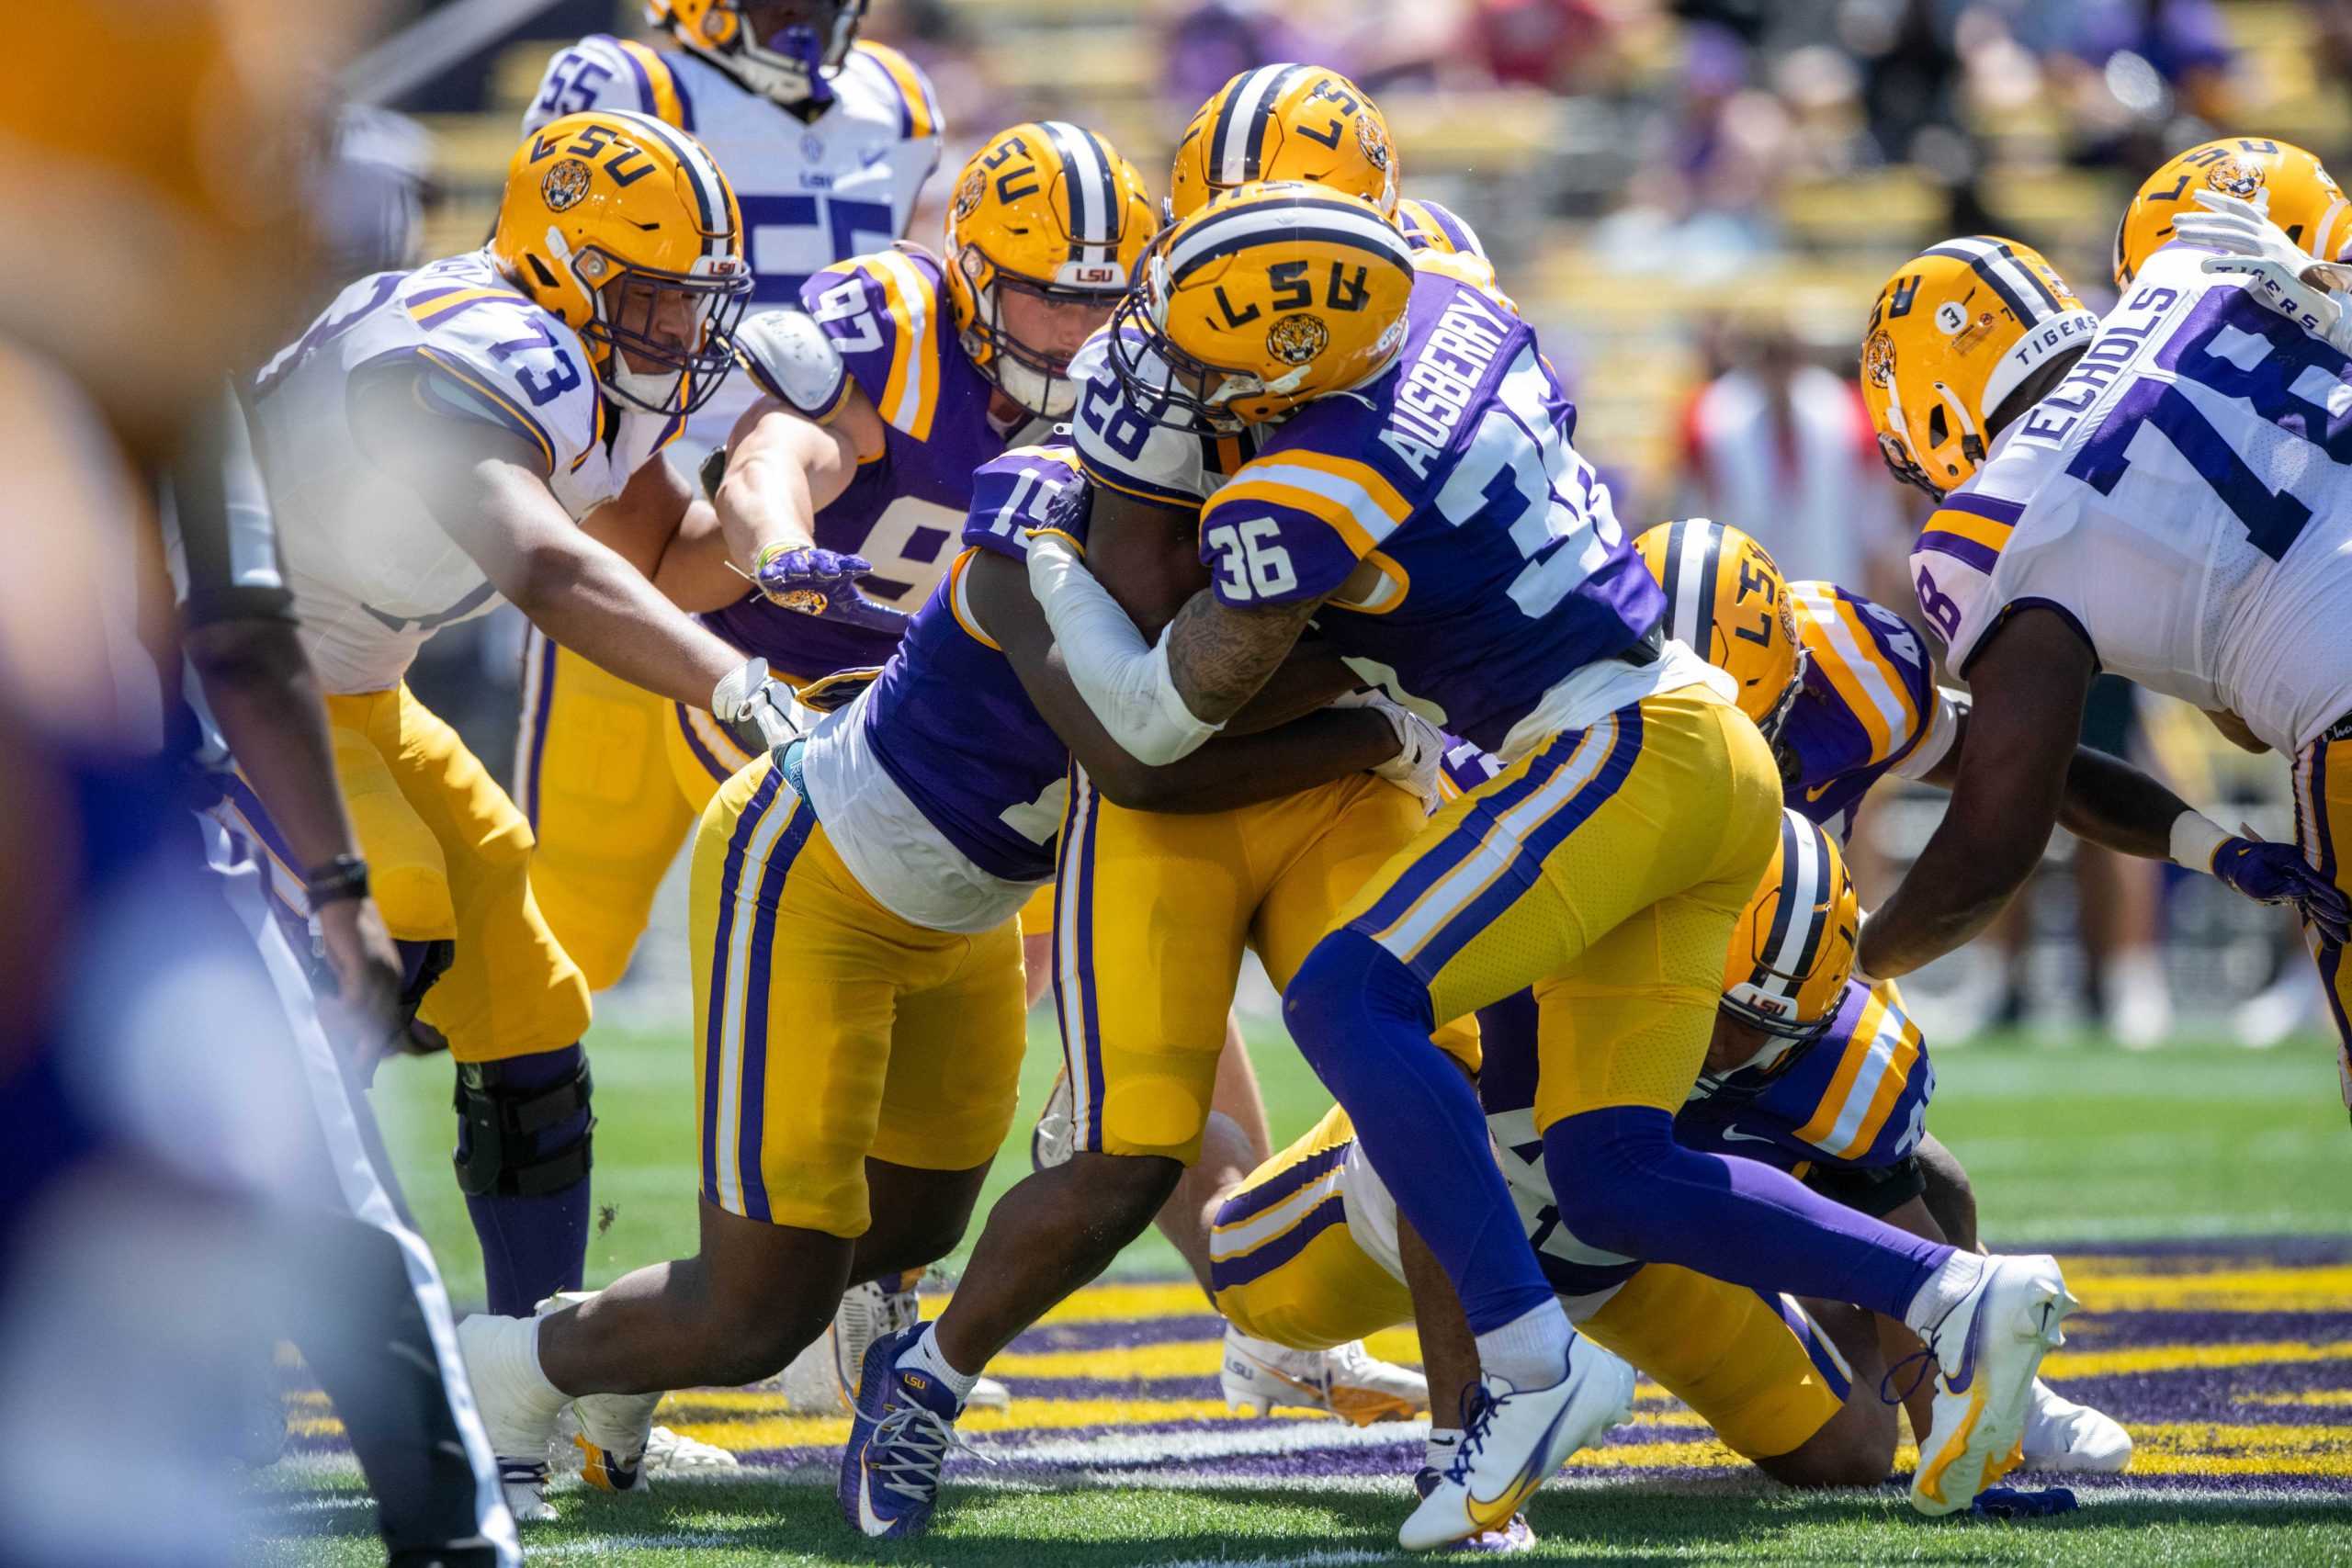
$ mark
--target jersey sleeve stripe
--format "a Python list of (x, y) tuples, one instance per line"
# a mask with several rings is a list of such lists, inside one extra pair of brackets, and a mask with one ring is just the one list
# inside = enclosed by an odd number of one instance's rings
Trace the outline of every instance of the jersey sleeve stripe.
[(617, 51), (629, 65), (639, 90), (640, 110), (675, 126), (683, 123), (678, 94), (669, 66), (652, 49), (636, 40), (617, 39)]
[(948, 607), (958, 626), (974, 640), (993, 651), (1001, 651), (1001, 646), (982, 629), (971, 609), (967, 596), (967, 579), (972, 561), (981, 552), (976, 547), (967, 547), (953, 562), (949, 570), (949, 592), (946, 597)]
[(1156, 485), (1136, 475), (1109, 468), (1088, 459), (1081, 454), (1080, 466), (1089, 479), (1123, 493), (1162, 505), (1197, 510), (1202, 499), (1190, 491)]
[(1867, 1152), (1878, 1139), (1901, 1096), (1919, 1055), (1920, 1039), (1917, 1029), (1904, 1015), (1882, 1004), (1880, 1025), (1869, 1043), (1862, 1068), (1826, 1136), (1814, 1141), (1835, 1159), (1852, 1159)]
[(1373, 551), (1392, 532), (1396, 525), (1359, 491), (1352, 492), (1345, 483), (1309, 470), (1261, 469), (1253, 467), (1217, 491), (1204, 513), (1204, 527), (1208, 516), (1252, 502), (1268, 502), (1302, 513), (1325, 524), (1346, 541), (1352, 554), (1360, 558)]
[(884, 290), (885, 303), (896, 328), (891, 362), (878, 409), (887, 422), (918, 441), (929, 440), (937, 390), (930, 348), (933, 300), (922, 276), (904, 256), (896, 252), (883, 252), (860, 262)]
[(1804, 592), (1793, 596), (1801, 637), (1810, 657), (1820, 664), (1832, 684), (1870, 737), (1871, 764), (1886, 760), (1915, 739), (1921, 717), (1907, 683), (1884, 655), (1853, 607), (1833, 594)]
[(444, 323), (472, 305), (493, 300), (515, 303), (529, 309), (537, 309), (527, 298), (511, 289), (496, 288), (474, 288), (443, 291), (428, 296), (421, 296), (407, 302), (408, 313), (419, 326), (429, 327)]
[(2024, 504), (1971, 491), (1962, 491), (1946, 496), (1942, 505), (1943, 510), (1964, 512), (2005, 525), (2015, 525), (2023, 515)]
[(544, 477), (552, 476), (556, 466), (556, 447), (541, 423), (497, 389), (459, 362), (435, 352), (431, 346), (420, 345), (414, 350), (417, 355), (481, 396), (495, 411), (504, 415), (506, 427), (534, 442), (541, 453)]
[(941, 134), (941, 119), (929, 84), (923, 73), (899, 51), (884, 45), (861, 43), (857, 50), (880, 66), (900, 101), (902, 136), (909, 140), (920, 140)]
[(1347, 498), (1352, 504), (1380, 515), (1390, 528), (1402, 524), (1413, 509), (1404, 497), (1374, 467), (1359, 461), (1312, 451), (1295, 450), (1273, 454), (1241, 467), (1233, 474), (1237, 482), (1272, 478), (1315, 490), (1328, 496)]
[[(1865, 1004), (1850, 1033), (1845, 1037), (1842, 1057), (1813, 1116), (1794, 1132), (1795, 1139), (1826, 1149), (1860, 1087), (1864, 1106), (1876, 1085), (1875, 1074), (1863, 1083), (1864, 1073), (1883, 1029), (1888, 1010), (1885, 1001), (1874, 995)], [(1815, 1043), (1815, 1050), (1830, 1043), (1826, 1040)]]

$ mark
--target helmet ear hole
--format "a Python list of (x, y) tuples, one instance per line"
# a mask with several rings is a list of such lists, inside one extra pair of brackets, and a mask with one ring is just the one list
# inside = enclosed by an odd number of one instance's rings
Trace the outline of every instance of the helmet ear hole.
[(1946, 410), (1939, 404), (1932, 408), (1928, 423), (1928, 443), (1930, 449), (1943, 446), (1948, 438), (1949, 427)]
[(526, 253), (525, 259), (541, 286), (550, 290), (559, 287), (559, 281), (552, 272), (536, 254)]

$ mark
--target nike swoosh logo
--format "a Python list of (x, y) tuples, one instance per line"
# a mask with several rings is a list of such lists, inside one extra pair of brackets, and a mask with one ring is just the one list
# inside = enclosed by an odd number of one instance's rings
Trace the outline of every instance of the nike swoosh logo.
[(869, 1478), (865, 1471), (865, 1457), (862, 1454), (860, 1460), (860, 1476), (857, 1497), (860, 1527), (863, 1532), (869, 1537), (877, 1537), (887, 1534), (891, 1523), (878, 1515), (871, 1505), (868, 1489)]
[(1494, 1499), (1482, 1500), (1465, 1487), (1465, 1512), (1481, 1531), (1495, 1530), (1505, 1527), (1528, 1495), (1544, 1478), (1540, 1474), (1530, 1477), (1529, 1471), (1542, 1462), (1543, 1456), (1549, 1447), (1552, 1437), (1573, 1406), (1574, 1399), (1563, 1404), (1518, 1472)]
[[(1986, 1314), (1981, 1303), (1973, 1314), (1969, 1334), (1964, 1343), (1962, 1365), (1959, 1373), (1946, 1380), (1947, 1390), (1953, 1394), (1965, 1393), (1973, 1383), (1977, 1356), (1984, 1327)], [(1989, 1280), (1984, 1288), (1989, 1291)]]
[(1716, 1135), (1726, 1141), (1750, 1141), (1770, 1144), (1777, 1144), (1777, 1140), (1769, 1136), (1744, 1134), (1727, 1127), (1716, 1129)]

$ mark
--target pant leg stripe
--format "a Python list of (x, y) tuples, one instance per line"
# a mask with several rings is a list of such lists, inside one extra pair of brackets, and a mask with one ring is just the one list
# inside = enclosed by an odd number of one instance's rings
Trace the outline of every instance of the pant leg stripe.
[(1335, 1180), (1330, 1191), (1292, 1227), (1275, 1238), (1245, 1254), (1212, 1263), (1213, 1288), (1218, 1291), (1251, 1283), (1295, 1259), (1315, 1239), (1336, 1225), (1344, 1225), (1346, 1216), (1344, 1196)]
[(1480, 795), (1456, 829), (1418, 859), (1352, 926), (1374, 938), (1407, 916), (1440, 880), (1477, 852), (1492, 831), (1497, 815), (1506, 812), (1543, 787), (1561, 765), (1560, 737), (1555, 737), (1534, 754), (1522, 776), (1487, 795)]
[(685, 704), (673, 702), (674, 721), (691, 754), (698, 765), (714, 780), (723, 784), (735, 771), (726, 767), (698, 732), (695, 710), (689, 709)]
[(1063, 1043), (1064, 1069), (1070, 1086), (1074, 1139), (1080, 1149), (1091, 1146), (1085, 1142), (1097, 1088), (1090, 1068), (1087, 956), (1080, 953), (1080, 923), (1091, 908), (1080, 909), (1080, 888), (1091, 886), (1090, 852), (1094, 804), (1091, 783), (1073, 761), (1057, 863), (1054, 944), (1054, 985), (1057, 1014)]
[(1831, 1342), (1793, 1297), (1782, 1294), (1765, 1298), (1793, 1334), (1826, 1385), (1841, 1403), (1849, 1395), (1852, 1384), (1851, 1371)]
[(788, 812), (788, 820), (765, 859), (765, 867), (760, 880), (748, 958), (748, 975), (742, 1016), (744, 1032), (741, 1052), (741, 1128), (738, 1151), (738, 1179), (747, 1217), (766, 1222), (772, 1214), (761, 1169), (770, 998), (774, 985), (773, 954), (780, 903), (788, 874), (817, 824), (816, 813), (796, 798)]
[(739, 887), (747, 850), (782, 783), (780, 773), (774, 773), (757, 787), (738, 820), (722, 863), (705, 1019), (703, 1135), (703, 1197), (707, 1201), (726, 1207), (719, 1179), (721, 1145), (727, 1141), (729, 1130), (721, 1116), (726, 1063), (726, 1017), (733, 999), (729, 987), (729, 959), (734, 946)]
[(1275, 1206), (1343, 1163), (1354, 1141), (1349, 1140), (1308, 1156), (1261, 1181), (1250, 1184), (1227, 1200), (1217, 1212), (1212, 1230), (1222, 1230), (1240, 1224)]
[(523, 800), (521, 806), (527, 823), (536, 834), (539, 826), (541, 770), (545, 750), (556, 675), (558, 645), (543, 634), (535, 634), (538, 644), (537, 655), (526, 671), (528, 691), (525, 699), (526, 746), (522, 764)]

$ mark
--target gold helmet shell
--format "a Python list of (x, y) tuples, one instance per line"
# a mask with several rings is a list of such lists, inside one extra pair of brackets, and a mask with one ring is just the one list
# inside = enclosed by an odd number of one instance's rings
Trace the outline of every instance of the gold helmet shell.
[(2019, 243), (1993, 236), (1970, 236), (1931, 247), (1897, 268), (1872, 305), (1860, 351), (1860, 382), (1883, 458), (1895, 477), (1939, 499), (1975, 472), (2008, 411), (2003, 405), (2056, 356), (2087, 346), (2099, 323), (2040, 253)]
[[(734, 192), (707, 151), (694, 138), (650, 116), (629, 111), (597, 110), (561, 117), (526, 136), (513, 156), (489, 248), (494, 260), (526, 294), (581, 334), (605, 385), (626, 401), (665, 413), (689, 412), (714, 392), (734, 363), (729, 331), (749, 298), (753, 280), (742, 254), (743, 226)], [(682, 345), (656, 337), (653, 325), (670, 302), (691, 306), (695, 340)], [(655, 363), (656, 372), (637, 372), (630, 357)]]
[(2297, 244), (2320, 262), (2340, 261), (2352, 244), (2352, 210), (2337, 184), (2315, 155), (2297, 145), (2267, 138), (2229, 137), (2204, 142), (2167, 160), (2138, 188), (2119, 222), (2111, 262), (2117, 287), (2128, 287), (2154, 252), (2174, 237), (2173, 220), (2181, 211), (2198, 211), (2193, 192), (2203, 187), (2256, 203)]
[(1784, 808), (1779, 844), (1763, 879), (1741, 913), (1726, 957), (1721, 1010), (1769, 1034), (1790, 1039), (1807, 1038), (1834, 1016), (1854, 968), (1860, 914), (1859, 901), (1841, 852), (1830, 834), (1795, 810)]
[(1237, 74), (1201, 106), (1182, 135), (1173, 166), (1168, 213), (1170, 222), (1186, 220), (1226, 193), (1255, 181), (1295, 181), (1320, 185), (1368, 201), (1385, 216), (1393, 216), (1398, 193), (1398, 162), (1385, 119), (1372, 99), (1345, 76), (1326, 67), (1286, 62), (1266, 65)]
[(1157, 227), (1139, 172), (1100, 135), (1067, 121), (1020, 124), (999, 134), (973, 155), (957, 177), (945, 225), (945, 283), (962, 346), (977, 369), (1033, 414), (1063, 419), (1074, 405), (1075, 389), (1068, 375), (1071, 351), (1023, 341), (1003, 323), (1003, 294), (1022, 291), (1052, 302), (1093, 303), (1102, 312), (1088, 327), (1099, 327), (1124, 294)]
[(1402, 345), (1415, 270), (1414, 253), (1391, 222), (1368, 202), (1313, 184), (1278, 183), (1246, 186), (1162, 232), (1143, 258), (1141, 275), (1115, 314), (1109, 340), (1111, 364), (1138, 416), (1182, 427), (1224, 429), (1276, 419), (1317, 398), (1358, 385), (1386, 368)]
[(1634, 547), (1667, 594), (1666, 632), (1700, 652), (1737, 683), (1737, 705), (1770, 739), (1776, 739), (1802, 686), (1806, 663), (1784, 577), (1767, 550), (1747, 533), (1703, 517), (1659, 524), (1636, 537)]

